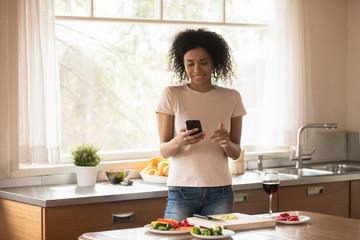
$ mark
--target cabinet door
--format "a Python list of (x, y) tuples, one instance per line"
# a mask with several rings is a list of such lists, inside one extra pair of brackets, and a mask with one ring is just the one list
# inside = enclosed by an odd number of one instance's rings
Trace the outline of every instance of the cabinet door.
[(360, 219), (360, 181), (351, 181), (351, 187), (350, 206), (350, 218)]
[[(77, 239), (82, 233), (89, 232), (93, 232), (126, 228), (141, 227), (160, 217), (163, 217), (166, 205), (166, 198), (153, 198), (151, 199), (134, 200), (91, 204), (76, 205), (57, 207), (50, 207), (44, 208), (44, 233), (45, 239)], [(113, 223), (120, 219), (126, 221), (124, 222)], [(113, 214), (119, 217), (120, 215), (120, 218), (113, 219)], [(133, 216), (127, 217), (128, 213), (133, 213)]]
[(293, 211), (301, 210), (327, 214), (345, 217), (349, 217), (349, 189), (350, 185), (348, 181), (344, 182), (325, 183), (317, 184), (305, 185), (286, 187), (280, 187), (279, 192), (278, 207), (279, 211), (288, 211), (295, 210)]
[(41, 219), (42, 213), (42, 208), (40, 207), (5, 199), (0, 199), (0, 239), (38, 240), (42, 240), (42, 223)]
[[(235, 196), (234, 211), (235, 212), (254, 215), (252, 214), (259, 214), (268, 213), (269, 211), (269, 195), (265, 193), (263, 189), (255, 189), (253, 190), (242, 190), (236, 191), (234, 192)], [(277, 193), (273, 195), (272, 202), (272, 211), (275, 212), (277, 211)]]

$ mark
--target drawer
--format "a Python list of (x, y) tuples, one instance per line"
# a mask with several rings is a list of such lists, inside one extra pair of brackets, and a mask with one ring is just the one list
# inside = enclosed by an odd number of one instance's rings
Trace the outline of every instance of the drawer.
[(339, 216), (349, 217), (349, 182), (342, 182), (326, 183), (305, 185), (286, 187), (280, 187), (278, 194), (279, 194), (279, 207), (279, 211), (301, 210), (322, 213)]
[(56, 207), (50, 207), (44, 208), (43, 216), (45, 227), (45, 239), (75, 239), (83, 233), (85, 232), (89, 232), (129, 228), (138, 227), (142, 227), (158, 217), (163, 217), (166, 205), (166, 198), (151, 198), (153, 199), (148, 199), (125, 201), (90, 204)]
[[(234, 212), (238, 212), (246, 214), (259, 214), (268, 213), (269, 211), (269, 195), (265, 193), (263, 189), (255, 189), (251, 190), (245, 190), (235, 191), (234, 193), (235, 195)], [(272, 211), (275, 212), (277, 211), (277, 193), (273, 195), (272, 202)]]

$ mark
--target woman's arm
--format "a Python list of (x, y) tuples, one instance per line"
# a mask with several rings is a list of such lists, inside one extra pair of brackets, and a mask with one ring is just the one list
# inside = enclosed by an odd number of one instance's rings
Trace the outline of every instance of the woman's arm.
[(220, 145), (224, 150), (226, 155), (231, 158), (233, 159), (237, 159), (240, 155), (241, 149), (240, 145), (242, 128), (242, 116), (240, 116), (231, 119), (231, 129), (229, 134), (226, 129), (223, 129), (223, 124), (221, 123), (220, 122), (219, 127), (215, 132), (214, 130), (213, 135), (209, 137), (209, 138), (213, 140), (213, 142), (218, 142)]
[(197, 131), (197, 129), (194, 129), (187, 131), (186, 126), (181, 129), (179, 134), (174, 138), (174, 116), (166, 114), (161, 113), (157, 113), (158, 129), (160, 141), (160, 154), (165, 158), (167, 158), (175, 156), (181, 147), (184, 146), (196, 143), (205, 138), (205, 133), (203, 132), (190, 136), (190, 134)]

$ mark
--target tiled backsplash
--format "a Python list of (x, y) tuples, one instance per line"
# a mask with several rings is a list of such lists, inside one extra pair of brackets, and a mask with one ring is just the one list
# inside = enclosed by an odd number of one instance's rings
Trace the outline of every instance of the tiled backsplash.
[(313, 162), (336, 161), (340, 161), (344, 160), (353, 161), (360, 161), (360, 151), (359, 132), (336, 132), (334, 133), (326, 133), (316, 134), (309, 143), (310, 149), (312, 145), (317, 148), (313, 155)]
[(355, 161), (360, 161), (360, 132), (348, 132), (347, 135), (347, 156), (348, 160)]
[(347, 160), (347, 132), (331, 132), (327, 131), (325, 132), (317, 133), (308, 135), (308, 140), (307, 149), (311, 151), (315, 146), (316, 150), (312, 156), (311, 163), (323, 162), (332, 161), (340, 161)]
[[(324, 131), (326, 132), (314, 133), (305, 135), (307, 140), (307, 146), (306, 150), (311, 151), (315, 147), (317, 151), (314, 152), (310, 161), (304, 161), (304, 164), (313, 163), (327, 162), (342, 161), (348, 160), (349, 161), (360, 161), (360, 139), (359, 133), (355, 132), (328, 132)], [(263, 167), (291, 166), (295, 166), (295, 161), (292, 161), (288, 158), (282, 158), (280, 159), (265, 159), (263, 162)], [(247, 169), (257, 169), (257, 161), (253, 160), (247, 162)]]

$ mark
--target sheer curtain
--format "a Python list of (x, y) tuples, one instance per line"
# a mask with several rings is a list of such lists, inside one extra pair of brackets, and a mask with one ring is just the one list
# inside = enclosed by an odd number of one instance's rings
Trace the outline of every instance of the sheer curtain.
[(60, 154), (60, 86), (57, 68), (54, 27), (54, 4), (52, 0), (23, 0), (19, 2), (19, 92), (19, 125), (20, 163), (25, 164), (39, 164), (58, 163)]
[(275, 0), (275, 18), (274, 23), (271, 28), (273, 34), (270, 56), (271, 61), (269, 61), (265, 85), (264, 104), (262, 132), (262, 140), (264, 145), (271, 146), (292, 146), (296, 144), (296, 136), (298, 128), (306, 121), (305, 96), (307, 72), (305, 57), (305, 23), (304, 0)]

